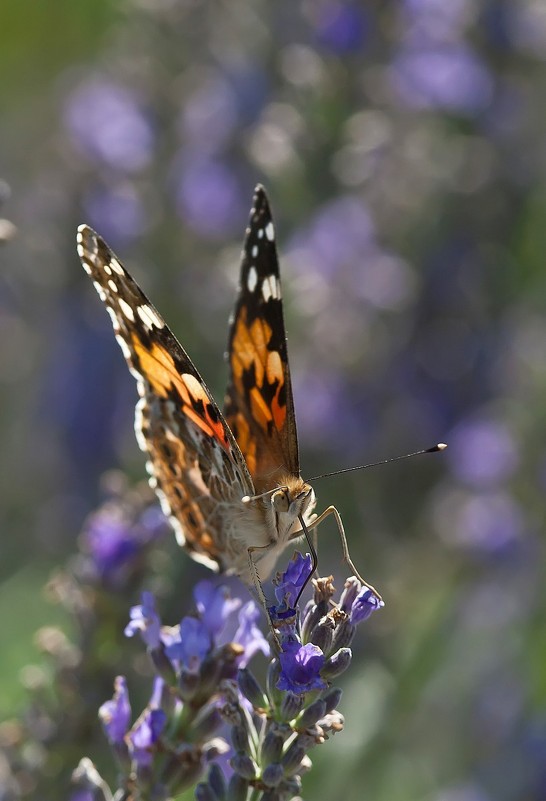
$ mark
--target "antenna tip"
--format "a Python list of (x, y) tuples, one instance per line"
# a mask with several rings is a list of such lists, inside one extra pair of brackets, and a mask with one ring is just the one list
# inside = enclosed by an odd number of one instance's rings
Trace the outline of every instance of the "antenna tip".
[(428, 448), (428, 452), (436, 452), (445, 450), (448, 447), (446, 443), (439, 443), (429, 449)]

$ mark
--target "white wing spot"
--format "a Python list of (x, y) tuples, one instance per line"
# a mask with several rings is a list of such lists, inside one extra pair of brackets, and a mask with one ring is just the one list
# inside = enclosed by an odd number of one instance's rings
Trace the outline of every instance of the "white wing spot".
[(259, 228), (257, 232), (257, 237), (258, 239), (262, 239), (264, 235), (264, 231), (263, 228)]
[(119, 304), (121, 309), (126, 318), (133, 322), (135, 321), (134, 312), (130, 305), (122, 298), (119, 298)]
[(104, 302), (106, 301), (106, 295), (101, 284), (94, 280), (93, 284), (101, 300)]
[(108, 285), (112, 292), (117, 293), (118, 293), (118, 289), (117, 285), (114, 280), (110, 279), (108, 281)]
[(124, 270), (117, 260), (118, 259), (112, 258), (110, 262), (110, 266), (112, 270), (120, 275), (124, 275)]
[(247, 281), (247, 287), (250, 292), (254, 292), (256, 288), (258, 280), (258, 275), (255, 267), (251, 266), (248, 274)]
[(120, 347), (125, 358), (128, 360), (131, 358), (131, 353), (129, 348), (124, 338), (121, 335), (117, 334), (115, 336), (117, 342)]
[(92, 270), (90, 266), (84, 258), (83, 251), (80, 252), (80, 250), (78, 247), (80, 257), (82, 260), (82, 265), (85, 271), (88, 275), (92, 275)]
[(111, 319), (114, 331), (117, 332), (120, 330), (120, 324), (115, 312), (113, 308), (106, 304), (105, 308)]
[(149, 305), (142, 305), (137, 308), (137, 312), (140, 318), (146, 327), (151, 330), (153, 326), (159, 329), (163, 328), (165, 324), (163, 320), (158, 315)]
[(251, 255), (254, 259), (255, 258), (258, 256), (258, 252), (259, 250), (257, 245), (254, 245), (251, 250)]
[(275, 276), (271, 275), (265, 279), (262, 285), (262, 292), (265, 303), (272, 299), (280, 299), (280, 287), (278, 282)]
[(109, 265), (110, 264), (104, 263), (103, 266), (104, 272), (108, 275), (110, 276), (112, 273), (112, 271)]
[(275, 235), (273, 223), (270, 221), (267, 225), (265, 229), (265, 232), (266, 236), (269, 241), (274, 241), (274, 237)]

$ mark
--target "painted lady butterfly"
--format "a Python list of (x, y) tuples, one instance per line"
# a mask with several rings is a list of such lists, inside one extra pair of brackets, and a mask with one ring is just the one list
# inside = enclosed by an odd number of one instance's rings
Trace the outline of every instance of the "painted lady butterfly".
[(259, 581), (270, 575), (281, 552), (296, 538), (304, 534), (316, 559), (308, 533), (332, 513), (340, 530), (346, 561), (359, 576), (350, 560), (340, 515), (332, 506), (317, 517), (313, 512), (316, 501), (312, 487), (301, 478), (295, 416), (291, 385), (273, 221), (264, 188), (257, 186), (243, 249), (240, 286), (230, 330), (228, 352), (230, 378), (222, 414), (192, 362), (150, 302), (104, 241), (86, 225), (79, 226), (77, 239), (79, 256), (112, 320), (115, 335), (135, 379), (140, 397), (136, 409), (135, 428), (139, 445), (148, 455), (150, 480), (174, 526), (178, 540), (193, 558), (214, 569), (236, 573), (250, 587), (253, 583), (264, 602)]

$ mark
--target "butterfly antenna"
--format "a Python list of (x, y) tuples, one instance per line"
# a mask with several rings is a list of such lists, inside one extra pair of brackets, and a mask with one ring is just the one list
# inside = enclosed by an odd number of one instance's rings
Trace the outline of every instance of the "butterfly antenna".
[(274, 494), (280, 490), (286, 492), (289, 488), (286, 486), (279, 486), (274, 488), (263, 493), (257, 495), (251, 496), (246, 495), (241, 498), (242, 503), (246, 504), (265, 498)]
[(439, 443), (431, 447), (406, 454), (371, 463), (342, 469), (313, 477), (307, 480), (310, 481), (315, 481), (319, 479), (353, 471), (361, 470), (381, 465), (386, 464), (424, 454), (437, 452), (445, 450), (447, 448), (447, 444), (443, 443)]

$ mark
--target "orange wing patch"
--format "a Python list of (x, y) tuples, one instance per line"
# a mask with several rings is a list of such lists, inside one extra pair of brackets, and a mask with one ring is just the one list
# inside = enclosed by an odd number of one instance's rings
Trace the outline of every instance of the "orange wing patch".
[(225, 430), (200, 381), (193, 375), (189, 373), (178, 374), (174, 360), (170, 353), (157, 343), (152, 343), (150, 348), (146, 347), (136, 333), (131, 334), (134, 353), (138, 358), (140, 370), (159, 397), (166, 398), (171, 397), (173, 388), (182, 402), (181, 409), (188, 418), (204, 433), (220, 442), (224, 448), (229, 451), (229, 445)]
[(278, 351), (268, 351), (268, 345), (272, 336), (272, 330), (265, 320), (257, 318), (248, 327), (246, 310), (243, 310), (235, 326), (232, 342), (232, 356), (231, 360), (233, 379), (237, 393), (242, 397), (247, 397), (253, 421), (267, 434), (271, 434), (271, 422), (277, 431), (283, 428), (286, 417), (286, 403), (282, 401), (285, 381), (282, 361)]

